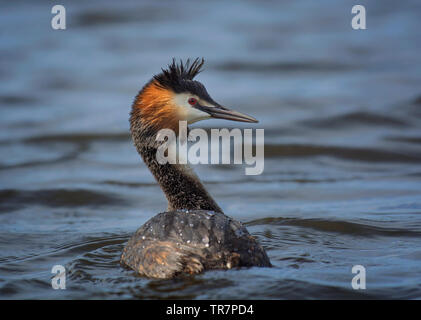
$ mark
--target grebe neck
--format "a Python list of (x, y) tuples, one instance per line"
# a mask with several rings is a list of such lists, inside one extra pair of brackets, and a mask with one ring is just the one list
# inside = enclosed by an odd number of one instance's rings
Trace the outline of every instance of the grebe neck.
[(195, 173), (188, 165), (180, 164), (160, 164), (156, 158), (158, 146), (155, 140), (156, 135), (152, 132), (148, 130), (143, 130), (139, 131), (132, 128), (132, 136), (138, 152), (142, 156), (143, 160), (150, 170), (164, 193), (168, 201), (168, 210), (209, 210), (224, 213), (205, 188)]

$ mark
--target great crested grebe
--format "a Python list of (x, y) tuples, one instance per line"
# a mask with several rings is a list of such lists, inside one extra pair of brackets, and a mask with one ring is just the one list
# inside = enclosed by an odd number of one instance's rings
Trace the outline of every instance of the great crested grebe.
[(174, 59), (170, 65), (146, 84), (135, 98), (130, 117), (131, 135), (137, 150), (161, 187), (168, 201), (168, 211), (158, 214), (140, 227), (128, 242), (123, 251), (121, 258), (122, 265), (129, 267), (141, 275), (154, 278), (170, 278), (183, 273), (193, 274), (212, 269), (230, 269), (236, 267), (249, 267), (253, 266), (270, 267), (271, 263), (265, 251), (249, 233), (241, 223), (225, 215), (218, 205), (205, 189), (199, 179), (187, 165), (177, 164), (161, 164), (156, 160), (157, 148), (163, 143), (155, 140), (160, 129), (169, 128), (178, 133), (179, 121), (185, 121), (189, 124), (203, 119), (214, 118), (245, 122), (257, 122), (257, 120), (249, 116), (226, 108), (218, 104), (210, 97), (203, 84), (192, 79), (200, 72), (204, 63), (204, 59), (177, 63)]

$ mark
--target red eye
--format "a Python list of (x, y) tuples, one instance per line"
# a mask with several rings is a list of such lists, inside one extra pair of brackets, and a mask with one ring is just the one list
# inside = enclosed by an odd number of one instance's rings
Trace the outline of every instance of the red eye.
[(189, 98), (188, 101), (189, 104), (191, 105), (195, 105), (197, 103), (197, 99), (193, 98)]

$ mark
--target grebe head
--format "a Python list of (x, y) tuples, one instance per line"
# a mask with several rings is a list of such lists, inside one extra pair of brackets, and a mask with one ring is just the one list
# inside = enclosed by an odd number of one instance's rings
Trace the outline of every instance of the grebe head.
[(174, 59), (167, 69), (162, 69), (162, 72), (154, 76), (152, 80), (147, 83), (137, 96), (133, 105), (131, 119), (132, 127), (134, 122), (150, 129), (159, 130), (165, 128), (173, 129), (176, 133), (179, 121), (185, 121), (189, 124), (202, 120), (213, 118), (244, 122), (259, 122), (254, 118), (247, 115), (227, 108), (214, 101), (210, 96), (203, 84), (193, 79), (201, 70), (205, 60), (196, 58), (192, 63), (188, 59), (184, 64), (181, 60), (178, 64)]

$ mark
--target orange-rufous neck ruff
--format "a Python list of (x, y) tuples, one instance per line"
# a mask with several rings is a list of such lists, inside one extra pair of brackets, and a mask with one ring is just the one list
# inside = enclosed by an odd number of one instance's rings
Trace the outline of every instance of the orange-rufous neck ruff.
[(175, 132), (178, 132), (178, 123), (179, 119), (177, 111), (177, 107), (174, 101), (174, 97), (175, 93), (171, 90), (161, 86), (154, 80), (144, 88), (136, 100), (133, 108), (139, 112), (143, 123), (157, 130), (166, 128), (171, 129)]

